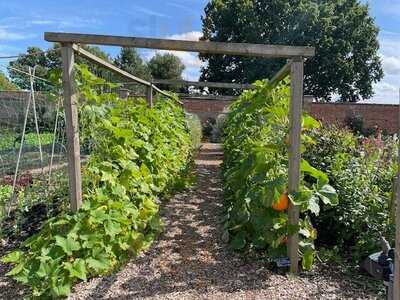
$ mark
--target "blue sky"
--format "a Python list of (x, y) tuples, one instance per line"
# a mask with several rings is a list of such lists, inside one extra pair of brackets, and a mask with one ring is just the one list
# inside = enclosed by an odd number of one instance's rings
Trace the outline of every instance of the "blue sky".
[[(200, 18), (207, 0), (117, 0), (113, 1), (99, 0), (0, 0), (0, 56), (12, 55), (24, 52), (28, 46), (35, 45), (46, 49), (51, 45), (43, 40), (43, 31), (57, 31), (108, 34), (153, 37), (163, 37), (179, 39), (197, 39), (201, 34), (201, 22)], [(385, 78), (375, 86), (375, 95), (373, 99), (367, 102), (388, 103), (398, 103), (398, 89), (400, 85), (400, 0), (370, 0), (371, 14), (375, 17), (381, 32), (379, 37), (381, 46), (380, 53), (384, 63)], [(176, 52), (186, 65), (185, 78), (195, 81), (198, 77), (198, 71), (201, 65), (195, 54), (182, 52)], [(145, 59), (149, 60), (155, 51), (141, 51)], [(106, 47), (106, 51), (113, 55), (118, 53), (118, 48)], [(0, 59), (0, 70), (4, 70), (7, 61)]]

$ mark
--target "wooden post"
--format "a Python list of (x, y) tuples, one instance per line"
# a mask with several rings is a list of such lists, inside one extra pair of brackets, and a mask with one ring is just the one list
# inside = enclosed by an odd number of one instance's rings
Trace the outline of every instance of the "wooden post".
[(146, 91), (146, 95), (149, 107), (153, 108), (153, 86), (151, 83), (151, 85), (147, 87)]
[(74, 76), (74, 52), (72, 47), (72, 43), (63, 43), (61, 48), (63, 75), (62, 77), (63, 85), (64, 105), (66, 121), (67, 145), (68, 166), (69, 178), (69, 186), (71, 210), (75, 212), (79, 209), (82, 203), (82, 199), (80, 153), (79, 130), (78, 116), (77, 101), (77, 97), (75, 89)]
[[(396, 193), (395, 212), (396, 233), (395, 234), (395, 249), (394, 266), (393, 299), (400, 300), (400, 142), (399, 140), (398, 159), (398, 168), (397, 172), (396, 185), (395, 183), (396, 188), (395, 193)], [(399, 105), (398, 128), (398, 137), (400, 137), (400, 102)], [(400, 97), (400, 89), (399, 91), (399, 99)]]
[[(301, 121), (303, 92), (303, 58), (297, 58), (292, 61), (290, 70), (291, 76), (291, 96), (289, 116), (289, 135), (290, 143), (289, 152), (288, 185), (289, 193), (297, 192), (299, 190), (300, 178), (300, 165), (301, 155), (300, 151), (301, 137)], [(299, 242), (298, 232), (289, 236), (288, 245), (288, 254), (290, 261), (290, 273), (297, 274), (298, 270), (299, 254), (298, 256)], [(298, 226), (299, 221), (299, 208), (290, 203), (288, 212), (289, 224)]]

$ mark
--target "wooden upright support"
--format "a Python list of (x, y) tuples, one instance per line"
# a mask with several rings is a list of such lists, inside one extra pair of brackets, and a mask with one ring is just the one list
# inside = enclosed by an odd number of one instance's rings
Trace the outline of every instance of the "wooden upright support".
[[(289, 152), (288, 185), (289, 193), (297, 192), (299, 190), (300, 180), (300, 165), (301, 155), (300, 151), (301, 139), (301, 121), (302, 109), (303, 87), (303, 79), (304, 65), (303, 58), (295, 58), (291, 63), (290, 73), (291, 75), (291, 96), (289, 116), (289, 135), (290, 143)], [(297, 230), (295, 234), (289, 235), (288, 244), (288, 255), (290, 259), (290, 272), (296, 275), (298, 271), (299, 253), (298, 255), (299, 245), (299, 239)], [(291, 203), (290, 202), (288, 211), (289, 225), (299, 225), (299, 208)]]
[[(395, 187), (396, 185), (396, 190), (394, 191), (396, 195), (395, 200), (396, 198), (395, 209), (395, 221), (396, 225), (395, 242), (394, 273), (393, 294), (393, 299), (400, 300), (400, 143), (399, 141), (398, 158), (398, 166), (396, 182)], [(399, 103), (398, 130), (398, 135), (400, 138), (400, 105)], [(399, 98), (400, 96), (400, 90), (399, 92)]]
[(69, 175), (69, 181), (70, 199), (71, 211), (76, 212), (82, 204), (81, 170), (80, 159), (79, 125), (78, 120), (77, 98), (74, 81), (74, 52), (72, 47), (72, 43), (63, 43), (61, 48), (63, 77), (62, 75), (63, 86), (64, 103), (66, 122), (67, 144), (68, 169)]
[(146, 88), (146, 96), (148, 103), (149, 107), (153, 108), (153, 86), (152, 84)]

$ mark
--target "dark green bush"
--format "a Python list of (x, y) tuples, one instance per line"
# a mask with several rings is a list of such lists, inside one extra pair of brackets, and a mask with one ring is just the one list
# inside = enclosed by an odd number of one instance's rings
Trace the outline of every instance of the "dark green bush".
[(372, 252), (380, 249), (379, 236), (382, 235), (393, 241), (394, 230), (391, 215), (392, 183), (396, 170), (396, 148), (394, 138), (388, 138), (384, 141), (374, 138), (355, 137), (350, 130), (329, 127), (314, 130), (312, 136), (316, 144), (309, 146), (304, 154), (305, 158), (314, 165), (327, 173), (339, 197), (339, 205), (334, 207), (322, 206), (320, 215), (314, 223), (319, 233), (318, 242), (322, 244), (331, 246), (336, 245), (345, 256), (358, 261)]

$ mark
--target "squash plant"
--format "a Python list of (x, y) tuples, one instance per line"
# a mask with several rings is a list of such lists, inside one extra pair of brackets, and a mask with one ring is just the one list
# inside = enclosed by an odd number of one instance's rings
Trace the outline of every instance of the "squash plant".
[(159, 216), (159, 203), (158, 196), (170, 191), (185, 179), (181, 176), (187, 174), (192, 158), (192, 145), (183, 110), (172, 100), (158, 101), (154, 108), (148, 108), (145, 100), (119, 99), (115, 94), (101, 93), (102, 87), (109, 84), (90, 73), (86, 66), (77, 66), (78, 74), (77, 84), (81, 95), (80, 122), (83, 143), (87, 145), (90, 152), (90, 158), (83, 170), (84, 199), (82, 208), (75, 214), (66, 214), (48, 220), (39, 233), (25, 241), (20, 249), (3, 257), (3, 262), (12, 263), (15, 267), (7, 274), (19, 282), (30, 286), (33, 297), (50, 298), (67, 296), (75, 282), (110, 272), (150, 245), (156, 234), (163, 228)]
[[(238, 250), (265, 250), (268, 256), (272, 258), (286, 255), (287, 236), (296, 231), (300, 233), (300, 248), (302, 256), (302, 267), (307, 270), (312, 267), (314, 256), (314, 241), (317, 234), (310, 221), (309, 212), (318, 216), (320, 200), (325, 204), (337, 205), (337, 196), (335, 190), (329, 185), (327, 175), (309, 164), (306, 160), (301, 160), (301, 186), (298, 193), (288, 195), (289, 200), (300, 206), (302, 218), (297, 226), (289, 226), (285, 202), (285, 198), (288, 188), (288, 113), (290, 94), (288, 82), (283, 82), (273, 90), (267, 82), (259, 81), (256, 85), (256, 90), (246, 91), (232, 104), (227, 118), (224, 136), (224, 158), (223, 167), (225, 202), (226, 215), (224, 225), (232, 247)], [(307, 114), (302, 115), (302, 149), (313, 142), (306, 132), (321, 125)]]

